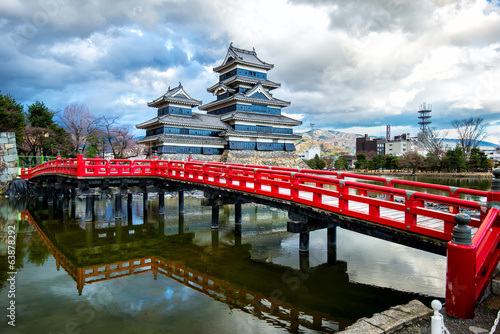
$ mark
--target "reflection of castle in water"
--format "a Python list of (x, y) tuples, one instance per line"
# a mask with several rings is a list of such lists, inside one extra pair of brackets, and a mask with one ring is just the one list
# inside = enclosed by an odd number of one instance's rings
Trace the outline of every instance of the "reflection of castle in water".
[[(255, 260), (250, 254), (252, 245), (241, 243), (241, 229), (234, 230), (234, 243), (231, 247), (221, 242), (218, 229), (211, 232), (211, 246), (201, 246), (194, 243), (195, 233), (185, 231), (189, 215), (178, 215), (176, 232), (169, 226), (165, 226), (165, 218), (146, 219), (139, 225), (117, 221), (113, 227), (107, 227), (97, 223), (87, 223), (83, 226), (55, 220), (44, 221), (44, 217), (35, 217), (41, 222), (40, 226), (28, 215), (32, 224), (60, 266), (76, 281), (79, 294), (85, 285), (127, 276), (151, 272), (156, 280), (159, 273), (226, 304), (252, 314), (275, 325), (296, 330), (299, 326), (328, 332), (339, 330), (361, 317), (378, 312), (401, 302), (401, 292), (362, 284), (350, 283), (346, 272), (347, 264), (336, 260), (336, 249), (334, 244), (329, 248), (329, 263), (310, 268), (308, 255), (300, 257), (300, 270)], [(175, 232), (166, 235), (164, 231)], [(385, 298), (379, 300), (382, 292)], [(408, 294), (408, 301), (413, 297)]]

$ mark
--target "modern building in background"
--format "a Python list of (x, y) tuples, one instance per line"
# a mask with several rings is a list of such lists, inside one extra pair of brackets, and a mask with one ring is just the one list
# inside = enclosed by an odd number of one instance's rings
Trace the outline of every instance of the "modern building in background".
[(302, 154), (299, 154), (299, 156), (303, 159), (307, 160), (314, 159), (315, 156), (318, 155), (318, 157), (321, 157), (321, 151), (319, 146), (312, 146)]
[(412, 143), (409, 132), (399, 136), (395, 136), (393, 139), (386, 141), (385, 146), (385, 154), (393, 156), (402, 156), (407, 152), (412, 151)]
[(386, 138), (372, 138), (365, 134), (365, 136), (356, 138), (356, 155), (361, 153), (365, 154), (368, 159), (370, 159), (377, 155), (386, 155), (385, 148)]
[[(293, 133), (293, 128), (302, 122), (281, 114), (281, 109), (290, 105), (290, 103), (276, 98), (271, 94), (272, 90), (281, 87), (279, 83), (268, 80), (266, 73), (275, 66), (259, 59), (255, 51), (234, 48), (231, 44), (221, 65), (214, 68), (215, 72), (219, 73), (219, 82), (207, 89), (216, 96), (216, 100), (203, 105), (197, 100), (190, 97), (181, 85), (168, 91), (156, 100), (149, 102), (148, 106), (157, 108), (157, 117), (135, 126), (146, 131), (146, 136), (138, 142), (147, 145), (161, 154), (189, 154), (220, 155), (225, 150), (278, 151), (295, 151), (294, 141), (301, 138)], [(192, 112), (193, 107), (206, 111), (206, 114)]]

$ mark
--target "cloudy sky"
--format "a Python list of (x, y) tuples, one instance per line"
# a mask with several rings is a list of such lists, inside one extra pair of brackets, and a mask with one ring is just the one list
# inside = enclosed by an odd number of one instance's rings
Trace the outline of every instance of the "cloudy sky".
[[(392, 135), (408, 132), (415, 134), (418, 130), (417, 111), (422, 103), (432, 104), (432, 127), (450, 129), (452, 120), (475, 116), (484, 118), (488, 128), (488, 140), (498, 144), (500, 137), (500, 6), (498, 1), (404, 0), (211, 0), (87, 1), (65, 0), (14, 0), (0, 2), (0, 90), (26, 105), (41, 100), (53, 110), (61, 110), (70, 103), (84, 104), (96, 115), (118, 115), (122, 123), (134, 125), (155, 116), (155, 110), (145, 104), (163, 94), (169, 86), (177, 86), (180, 80), (190, 96), (208, 103), (215, 98), (205, 90), (219, 80), (213, 68), (221, 63), (231, 41), (237, 47), (256, 50), (261, 59), (276, 66), (268, 74), (269, 79), (283, 85), (273, 93), (275, 97), (292, 102), (285, 113), (304, 122), (297, 132), (309, 130), (311, 122), (320, 128), (363, 134), (384, 135), (386, 124), (392, 125)], [(135, 130), (139, 137), (143, 130)]]

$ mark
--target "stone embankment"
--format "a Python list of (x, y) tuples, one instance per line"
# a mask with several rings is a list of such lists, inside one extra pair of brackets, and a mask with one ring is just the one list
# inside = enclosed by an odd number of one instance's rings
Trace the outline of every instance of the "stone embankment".
[(4, 191), (7, 185), (11, 180), (17, 176), (17, 160), (18, 158), (16, 145), (15, 132), (2, 132), (0, 135), (0, 194)]
[(362, 318), (358, 320), (353, 324), (345, 329), (346, 330), (337, 333), (348, 334), (357, 334), (361, 333), (366, 334), (374, 334), (391, 333), (405, 326), (431, 316), (433, 312), (433, 310), (427, 307), (421, 302), (417, 300), (414, 300), (405, 305), (401, 305), (393, 307), (379, 314), (376, 314), (370, 318)]
[[(349, 334), (353, 333), (374, 334), (390, 333), (397, 334), (427, 334), (431, 333), (431, 318), (433, 311), (418, 300), (414, 300), (408, 304), (393, 307), (379, 314), (376, 314), (370, 318), (364, 318), (360, 319), (343, 331), (337, 333), (341, 334)], [(444, 325), (449, 332), (453, 334), (489, 333), (494, 325), (496, 319), (500, 314), (500, 273), (493, 279), (481, 302), (476, 305), (473, 319), (460, 319), (449, 316), (446, 312), (446, 304), (440, 312), (443, 317), (443, 321)], [(495, 333), (499, 332), (498, 327)], [(498, 268), (496, 272), (500, 272)]]
[(299, 156), (295, 152), (273, 151), (264, 151), (236, 150), (233, 151), (227, 150), (221, 155), (200, 155), (194, 154), (190, 155), (186, 154), (162, 154), (158, 156), (159, 159), (166, 160), (188, 160), (189, 157), (196, 161), (203, 161), (216, 162), (233, 163), (257, 165), (307, 169), (309, 168)]

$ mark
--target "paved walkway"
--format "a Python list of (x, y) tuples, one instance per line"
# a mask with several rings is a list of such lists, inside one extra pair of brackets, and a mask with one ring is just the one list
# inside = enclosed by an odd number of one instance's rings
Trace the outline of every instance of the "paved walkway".
[[(344, 334), (353, 334), (357, 333), (370, 334), (397, 333), (396, 334), (431, 334), (431, 318), (433, 311), (430, 307), (417, 300), (414, 300), (408, 304), (392, 307), (388, 310), (375, 315), (370, 318), (363, 318), (339, 333)], [(447, 315), (444, 307), (440, 312), (443, 316), (445, 326), (449, 330), (450, 334), (488, 334), (491, 330), (500, 309), (500, 275), (496, 275), (498, 276), (492, 280), (491, 289), (492, 294), (476, 306), (474, 318), (466, 320), (454, 318)], [(500, 324), (495, 332), (500, 334)]]

